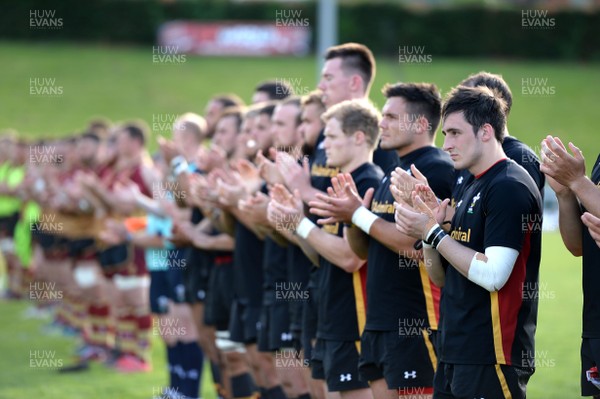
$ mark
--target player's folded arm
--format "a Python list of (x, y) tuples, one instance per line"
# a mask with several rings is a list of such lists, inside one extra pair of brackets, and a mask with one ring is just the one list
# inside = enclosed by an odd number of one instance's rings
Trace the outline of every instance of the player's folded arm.
[(539, 229), (541, 225), (541, 212), (535, 196), (523, 183), (513, 180), (501, 180), (491, 186), (483, 201), (483, 209), (486, 214), (485, 223), (485, 235), (484, 240), (485, 254), (477, 253), (472, 257), (467, 278), (489, 291), (496, 291), (501, 289), (509, 279), (515, 263), (524, 244), (524, 241), (530, 239), (529, 235), (542, 233)]
[(494, 246), (485, 249), (485, 254), (477, 253), (472, 257), (467, 278), (471, 281), (491, 292), (500, 290), (506, 283), (509, 279), (516, 261), (519, 255), (518, 251), (509, 247)]

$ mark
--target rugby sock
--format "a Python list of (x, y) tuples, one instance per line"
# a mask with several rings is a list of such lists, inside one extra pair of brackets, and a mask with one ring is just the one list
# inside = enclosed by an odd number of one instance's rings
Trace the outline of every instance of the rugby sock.
[(285, 394), (281, 385), (278, 385), (271, 388), (267, 389), (266, 394), (267, 399), (287, 399), (287, 397)]
[(68, 295), (65, 295), (65, 312), (66, 326), (68, 327), (75, 328), (75, 327), (77, 323), (76, 321), (75, 308), (76, 307), (74, 298), (70, 295), (66, 294)]
[(67, 295), (65, 295), (63, 299), (58, 305), (56, 309), (55, 316), (55, 323), (62, 326), (67, 326), (68, 324), (68, 312), (67, 308), (69, 307), (68, 302)]
[(106, 348), (111, 348), (114, 344), (114, 331), (111, 325), (110, 314), (110, 308), (107, 304), (101, 305), (93, 305), (88, 306), (89, 324), (90, 324), (88, 342), (94, 345)]
[(85, 333), (85, 332), (89, 330), (89, 319), (87, 309), (88, 311), (88, 306), (81, 301), (73, 301), (71, 305), (72, 307), (72, 314), (73, 318), (71, 322), (72, 326), (76, 329)]
[(217, 363), (210, 361), (211, 372), (216, 393), (219, 398), (225, 397), (225, 387), (223, 386), (223, 382), (222, 378), (221, 371)]
[(191, 398), (198, 398), (200, 386), (200, 381), (202, 373), (204, 357), (201, 349), (197, 342), (193, 341), (194, 342), (181, 343), (182, 362), (182, 367), (185, 374), (184, 381), (183, 381), (181, 393)]
[(150, 345), (152, 320), (152, 316), (149, 314), (147, 314), (142, 316), (138, 316), (136, 321), (137, 321), (136, 337), (137, 341), (136, 354), (140, 359), (147, 363), (151, 362), (150, 361)]
[(231, 392), (233, 398), (248, 398), (256, 395), (258, 391), (250, 374), (251, 373), (246, 373), (231, 377), (231, 384), (232, 394)]
[(178, 359), (179, 341), (176, 345), (170, 346), (166, 346), (167, 350), (167, 357), (168, 365), (170, 380), (170, 387), (178, 390), (181, 384), (181, 379), (179, 375), (176, 370), (176, 368), (178, 365)]
[(119, 350), (124, 354), (131, 355), (136, 355), (136, 336), (137, 322), (136, 317), (130, 314), (122, 315), (118, 317), (116, 325), (116, 338), (117, 336)]

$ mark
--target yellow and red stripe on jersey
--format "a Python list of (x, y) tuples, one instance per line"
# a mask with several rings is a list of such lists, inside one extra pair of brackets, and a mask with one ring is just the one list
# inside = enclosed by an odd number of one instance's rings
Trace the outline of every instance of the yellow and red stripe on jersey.
[(516, 261), (509, 279), (502, 289), (498, 291), (490, 292), (491, 316), (493, 331), (493, 338), (497, 364), (512, 365), (512, 350), (518, 321), (518, 317), (523, 301), (523, 287), (526, 276), (526, 266), (531, 248), (530, 231), (525, 236), (523, 246)]
[[(367, 269), (368, 265), (366, 261), (361, 268), (353, 273), (353, 284), (357, 316), (359, 335), (362, 335), (366, 322), (366, 314), (367, 300), (366, 287)], [(357, 348), (360, 354), (360, 341), (357, 341)]]

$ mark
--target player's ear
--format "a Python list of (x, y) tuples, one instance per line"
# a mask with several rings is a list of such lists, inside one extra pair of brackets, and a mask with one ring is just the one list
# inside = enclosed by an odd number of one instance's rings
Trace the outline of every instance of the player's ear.
[(418, 133), (421, 134), (425, 134), (429, 135), (430, 129), (430, 124), (428, 120), (424, 115), (420, 115), (418, 119)]
[(355, 144), (359, 145), (363, 144), (366, 140), (366, 136), (364, 132), (360, 130), (359, 130), (355, 132), (354, 136), (354, 140)]
[(353, 92), (358, 92), (362, 90), (363, 82), (361, 77), (357, 74), (353, 74), (350, 79), (350, 84), (349, 82), (350, 87)]
[(495, 136), (494, 129), (489, 123), (485, 123), (480, 129), (482, 133), (482, 141), (485, 142), (495, 139)]

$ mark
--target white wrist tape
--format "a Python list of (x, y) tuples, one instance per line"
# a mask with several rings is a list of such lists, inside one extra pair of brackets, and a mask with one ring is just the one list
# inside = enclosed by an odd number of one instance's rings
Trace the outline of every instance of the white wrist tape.
[(94, 286), (99, 282), (97, 276), (95, 267), (79, 266), (74, 269), (74, 278), (77, 284), (81, 288), (88, 288)]
[(364, 206), (360, 206), (352, 215), (352, 223), (366, 233), (368, 234), (372, 224), (379, 218)]
[(476, 253), (471, 261), (468, 273), (468, 279), (478, 285), (491, 292), (500, 290), (507, 282), (512, 272), (516, 260), (519, 254), (517, 250), (506, 247), (494, 246), (486, 248), (485, 253), (488, 261), (478, 260)]
[(171, 160), (170, 164), (171, 168), (175, 168), (178, 165), (185, 162), (186, 163), (187, 163), (185, 159), (182, 155), (177, 155)]
[(296, 234), (302, 238), (306, 240), (313, 229), (317, 227), (315, 224), (306, 217), (304, 217), (298, 225), (296, 229)]

